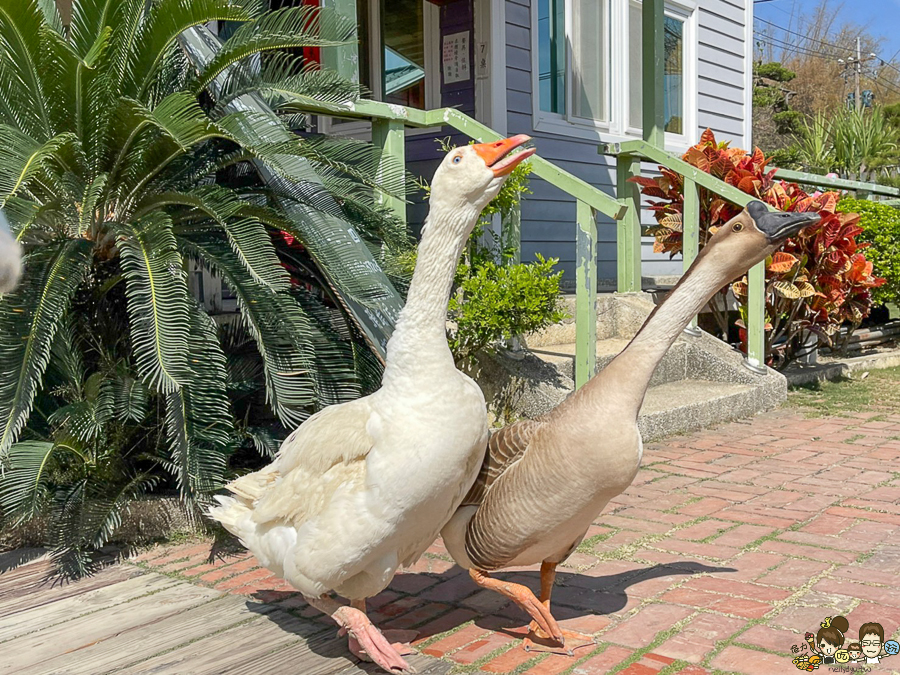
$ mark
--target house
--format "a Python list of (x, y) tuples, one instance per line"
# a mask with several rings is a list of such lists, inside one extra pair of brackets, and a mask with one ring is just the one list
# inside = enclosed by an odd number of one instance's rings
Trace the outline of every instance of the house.
[[(360, 44), (349, 55), (360, 81), (373, 92), (374, 99), (420, 109), (456, 107), (503, 135), (531, 134), (542, 157), (613, 196), (615, 192), (615, 161), (598, 154), (598, 144), (642, 137), (641, 0), (320, 0), (344, 14), (356, 13)], [(752, 0), (665, 0), (663, 106), (665, 148), (676, 153), (696, 142), (704, 128), (713, 128), (718, 138), (746, 148), (751, 142), (752, 56)], [(532, 260), (535, 253), (560, 258), (567, 287), (575, 283), (575, 200), (540, 179), (534, 179), (521, 211), (522, 260)], [(434, 138), (454, 134), (447, 128), (406, 129), (406, 166), (414, 173), (429, 178), (441, 156)], [(599, 223), (598, 274), (601, 289), (614, 289), (616, 276), (616, 230), (611, 220), (601, 216)], [(653, 253), (649, 236), (642, 243), (642, 275), (658, 278), (680, 274), (681, 262)], [(322, 120), (320, 130), (369, 138), (368, 124), (357, 121)], [(423, 221), (428, 206), (412, 203), (406, 212), (413, 227)], [(453, 135), (454, 143), (469, 142), (463, 134)], [(273, 7), (288, 4), (291, 0), (273, 0)]]

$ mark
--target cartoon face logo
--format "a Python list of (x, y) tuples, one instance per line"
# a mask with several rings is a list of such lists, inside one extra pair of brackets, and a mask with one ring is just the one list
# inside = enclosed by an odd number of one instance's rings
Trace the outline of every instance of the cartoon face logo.
[(841, 649), (836, 651), (834, 657), (837, 662), (842, 664), (849, 662), (850, 658), (849, 652), (845, 649)]
[(888, 655), (895, 655), (900, 653), (900, 643), (894, 640), (890, 640), (884, 643), (884, 648)]
[(871, 658), (877, 657), (880, 654), (882, 645), (881, 638), (876, 634), (870, 633), (863, 636), (861, 643), (862, 651), (865, 656)]

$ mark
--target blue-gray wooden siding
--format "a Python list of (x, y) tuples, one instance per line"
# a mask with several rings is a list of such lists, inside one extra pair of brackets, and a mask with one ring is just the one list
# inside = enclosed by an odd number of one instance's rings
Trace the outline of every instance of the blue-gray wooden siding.
[[(745, 3), (751, 0), (698, 0), (697, 71), (698, 108), (696, 137), (709, 126), (720, 140), (731, 140), (736, 147), (745, 147), (744, 118), (752, 112), (745, 109)], [(611, 195), (615, 193), (615, 168), (609, 160), (597, 154), (597, 142), (534, 130), (532, 113), (531, 0), (507, 0), (505, 33), (507, 69), (507, 130), (508, 134), (525, 133), (533, 135), (539, 154)], [(567, 283), (574, 281), (575, 235), (575, 204), (573, 199), (540, 179), (531, 181), (532, 194), (523, 201), (522, 244), (522, 261), (533, 260), (536, 253), (559, 259)], [(429, 177), (442, 156), (431, 135), (409, 137), (407, 144), (408, 167), (414, 174)], [(441, 8), (441, 36), (464, 30), (470, 30), (470, 48), (474, 48), (473, 0), (462, 0)], [(601, 217), (599, 224), (598, 278), (609, 281), (616, 278), (615, 225), (608, 219)], [(442, 86), (442, 105), (458, 107), (468, 114), (475, 115), (474, 70), (468, 82)], [(644, 238), (642, 253), (644, 276), (680, 274), (681, 262), (652, 252), (652, 239)], [(427, 204), (413, 203), (407, 212), (415, 230), (427, 213)], [(464, 136), (457, 134), (452, 137), (456, 144), (468, 142)], [(498, 27), (492, 27), (492, 35), (503, 36)], [(451, 130), (444, 128), (442, 135), (451, 135)], [(646, 164), (645, 171), (654, 169)]]

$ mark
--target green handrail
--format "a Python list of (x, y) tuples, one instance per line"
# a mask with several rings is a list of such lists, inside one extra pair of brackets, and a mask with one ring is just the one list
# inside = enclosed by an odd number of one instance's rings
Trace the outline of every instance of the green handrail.
[[(701, 186), (740, 206), (744, 206), (755, 198), (657, 147), (640, 140), (634, 140), (618, 143), (604, 144), (599, 147), (600, 154), (614, 155), (618, 157), (620, 170), (620, 190), (623, 183), (621, 174), (623, 165), (632, 166), (626, 173), (639, 176), (640, 166), (633, 167), (634, 158), (643, 158), (664, 166), (684, 177), (685, 201), (683, 219), (684, 236), (683, 255), (685, 268), (692, 263), (699, 250), (699, 207), (696, 196), (696, 186)], [(756, 372), (765, 373), (765, 276), (764, 263), (759, 263), (748, 272), (748, 319), (747, 323), (748, 343), (746, 365)], [(620, 273), (619, 291), (640, 289), (640, 268), (625, 280)], [(696, 332), (696, 323), (692, 322), (689, 331)]]
[(777, 168), (776, 178), (813, 186), (831, 188), (851, 190), (892, 197), (900, 197), (900, 188), (891, 187), (874, 183), (864, 182), (838, 178), (834, 178), (790, 170)]
[[(576, 339), (575, 384), (579, 388), (596, 372), (596, 323), (598, 234), (595, 213), (600, 212), (617, 221), (628, 222), (629, 204), (612, 197), (536, 154), (526, 160), (532, 165), (532, 173), (576, 199)], [(462, 112), (452, 108), (423, 110), (368, 100), (360, 100), (343, 104), (311, 103), (304, 105), (304, 110), (311, 113), (370, 120), (373, 124), (373, 142), (380, 146), (385, 154), (399, 159), (402, 166), (404, 156), (402, 126), (423, 128), (448, 125), (480, 143), (501, 139), (500, 134)], [(401, 218), (405, 218), (405, 205), (385, 195), (384, 200)], [(514, 217), (512, 222), (506, 224), (517, 230), (503, 233), (510, 239), (518, 240), (517, 223)], [(634, 262), (639, 274), (640, 264), (639, 237)]]

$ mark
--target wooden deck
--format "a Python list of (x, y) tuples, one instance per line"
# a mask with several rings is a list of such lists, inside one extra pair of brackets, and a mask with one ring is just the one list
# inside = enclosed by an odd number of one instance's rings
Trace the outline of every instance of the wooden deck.
[[(21, 675), (99, 675), (112, 672), (130, 675), (220, 675), (280, 675), (345, 675), (380, 672), (369, 664), (360, 664), (347, 651), (345, 638), (338, 638), (336, 627), (296, 617), (275, 607), (213, 589), (201, 587), (126, 564), (107, 568), (93, 577), (72, 584), (54, 585), (45, 580), (49, 567), (46, 558), (39, 557), (0, 574), (0, 672)], [(443, 675), (451, 670), (452, 664), (421, 655), (406, 658), (421, 675)], [(0, 569), (9, 568), (12, 554), (0, 555)]]

